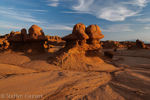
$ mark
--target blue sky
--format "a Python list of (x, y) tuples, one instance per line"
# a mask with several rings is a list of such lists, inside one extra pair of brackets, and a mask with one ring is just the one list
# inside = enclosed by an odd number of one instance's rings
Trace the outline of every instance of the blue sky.
[(19, 31), (23, 28), (29, 29), (31, 25), (35, 24), (41, 27), (46, 35), (53, 35), (51, 36), (57, 35), (61, 37), (70, 34), (72, 31), (73, 26), (78, 23), (82, 23), (86, 25), (87, 26), (91, 24), (96, 24), (101, 28), (102, 32), (105, 36), (106, 37), (101, 40), (118, 40), (116, 41), (125, 40), (139, 39), (145, 41), (150, 42), (150, 0), (0, 0), (0, 35), (6, 34), (11, 32), (12, 31)]

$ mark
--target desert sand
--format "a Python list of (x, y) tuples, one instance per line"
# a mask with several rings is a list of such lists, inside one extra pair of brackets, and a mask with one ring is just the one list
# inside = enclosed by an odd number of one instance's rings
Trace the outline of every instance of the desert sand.
[[(114, 53), (113, 60), (101, 65), (102, 69), (100, 68), (96, 70), (81, 71), (73, 70), (65, 70), (57, 66), (48, 64), (46, 60), (49, 57), (54, 55), (51, 53), (38, 54), (32, 55), (13, 52), (11, 53), (0, 53), (0, 76), (1, 74), (0, 83), (0, 94), (5, 94), (4, 100), (26, 100), (24, 99), (39, 100), (41, 99), (46, 100), (71, 100), (69, 99), (76, 100), (80, 99), (87, 100), (144, 100), (149, 100), (150, 96), (150, 56), (150, 50), (133, 50), (119, 49), (116, 53), (111, 49), (107, 49)], [(106, 49), (99, 51), (103, 53)], [(32, 94), (37, 96), (27, 96)], [(10, 97), (10, 95), (13, 96), (14, 97)], [(23, 95), (23, 97), (20, 96)]]
[(114, 41), (113, 42), (109, 41), (103, 42), (100, 43), (99, 39), (105, 38), (101, 31), (98, 25), (90, 25), (86, 28), (85, 24), (79, 23), (74, 26), (72, 33), (62, 38), (55, 36), (56, 37), (49, 36), (45, 36), (41, 28), (36, 25), (32, 25), (29, 30), (29, 34), (28, 35), (26, 29), (22, 29), (21, 32), (11, 32), (8, 36), (4, 36), (1, 42), (0, 57), (0, 100), (149, 100), (150, 98), (150, 51), (149, 47), (145, 45), (142, 41), (138, 40), (134, 43), (126, 42), (122, 44)]

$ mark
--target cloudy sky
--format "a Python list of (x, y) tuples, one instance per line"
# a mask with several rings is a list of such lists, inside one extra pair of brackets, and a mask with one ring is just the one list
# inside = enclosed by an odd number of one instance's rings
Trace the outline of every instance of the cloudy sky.
[(0, 35), (10, 33), (10, 31), (19, 31), (23, 28), (29, 29), (31, 25), (35, 24), (41, 27), (47, 36), (48, 35), (53, 35), (51, 36), (57, 35), (61, 37), (70, 34), (72, 31), (73, 26), (78, 23), (82, 23), (86, 25), (87, 26), (91, 24), (96, 24), (101, 28), (102, 32), (105, 36), (106, 37), (102, 40), (118, 40), (116, 41), (125, 40), (133, 40), (138, 38), (138, 39), (150, 42), (150, 0), (0, 0)]

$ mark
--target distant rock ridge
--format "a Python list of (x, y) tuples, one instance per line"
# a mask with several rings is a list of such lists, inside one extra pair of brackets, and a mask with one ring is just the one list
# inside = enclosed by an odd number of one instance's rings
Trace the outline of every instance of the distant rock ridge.
[(143, 42), (138, 39), (136, 40), (136, 44), (132, 45), (128, 45), (128, 49), (150, 49), (149, 47), (144, 44), (144, 42)]
[(104, 41), (101, 43), (104, 49), (110, 49), (119, 48), (126, 47), (124, 45), (119, 42), (115, 41)]

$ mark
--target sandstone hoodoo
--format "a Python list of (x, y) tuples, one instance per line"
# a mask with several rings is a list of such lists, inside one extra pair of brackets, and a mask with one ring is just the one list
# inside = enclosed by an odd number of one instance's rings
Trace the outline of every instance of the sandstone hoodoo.
[(72, 34), (70, 34), (62, 38), (62, 40), (66, 41), (66, 43), (65, 48), (70, 49), (87, 50), (85, 49), (87, 49), (86, 40), (90, 38), (89, 37), (85, 32), (85, 28), (86, 29), (85, 25), (81, 23), (77, 24), (76, 24), (73, 29)]
[(88, 37), (89, 35), (89, 40), (88, 38), (87, 42), (89, 45), (89, 50), (98, 50), (102, 48), (100, 44), (99, 38), (100, 39), (104, 38), (104, 36), (105, 35), (101, 34), (101, 31), (98, 25), (93, 25), (93, 24), (89, 26), (88, 26), (86, 30)]
[(43, 52), (45, 51), (44, 44), (46, 40), (47, 42), (47, 38), (44, 34), (44, 33), (40, 27), (36, 25), (32, 25), (29, 29), (29, 31), (28, 29), (29, 34), (27, 34), (27, 30), (26, 29), (22, 29), (20, 33), (19, 31), (17, 32), (13, 32), (13, 31), (11, 32), (9, 38), (8, 36), (8, 40), (10, 43), (9, 49), (10, 49), (14, 51), (25, 52)]
[(84, 24), (80, 23), (78, 24), (76, 24), (73, 29), (72, 34), (70, 34), (62, 38), (62, 40), (65, 40), (66, 41), (66, 45), (65, 47), (69, 49), (71, 48), (76, 49), (78, 49), (78, 51), (84, 51), (93, 50), (97, 50), (101, 49), (101, 45), (99, 43), (101, 42), (98, 40), (104, 38), (104, 36), (105, 35), (101, 34), (101, 30), (100, 30), (99, 26), (95, 25), (91, 25), (86, 28)]
[(101, 50), (101, 45), (98, 43), (100, 42), (99, 39), (101, 39), (105, 36), (102, 34), (101, 35), (101, 31), (99, 27), (100, 26), (95, 25), (91, 25), (86, 28), (87, 27), (83, 24), (81, 23), (74, 25), (72, 33), (62, 38), (62, 40), (65, 40), (66, 42), (66, 43), (65, 47), (56, 52), (53, 57), (49, 57), (48, 62), (48, 63), (56, 65), (62, 68), (63, 69), (78, 70), (82, 70), (86, 71), (91, 70), (102, 70), (103, 66), (106, 64), (103, 59), (104, 58), (105, 60), (105, 58), (99, 51), (100, 48)]

